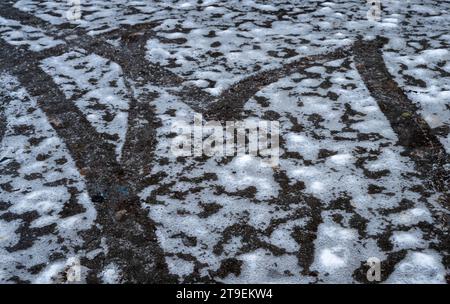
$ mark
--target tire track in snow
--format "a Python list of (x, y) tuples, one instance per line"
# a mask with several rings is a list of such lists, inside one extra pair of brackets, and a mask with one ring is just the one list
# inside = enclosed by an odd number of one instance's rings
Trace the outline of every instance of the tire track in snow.
[[(109, 251), (106, 261), (99, 261), (91, 266), (98, 275), (106, 262), (116, 262), (124, 273), (123, 280), (127, 282), (168, 282), (172, 279), (167, 275), (165, 263), (162, 259), (163, 255), (156, 241), (153, 224), (140, 207), (139, 199), (135, 193), (135, 186), (129, 182), (134, 178), (128, 178), (129, 173), (116, 162), (115, 157), (114, 146), (108, 143), (104, 137), (95, 130), (74, 104), (69, 102), (50, 77), (40, 69), (39, 64), (32, 52), (26, 53), (28, 60), (26, 64), (9, 70), (18, 78), (20, 82), (37, 101), (40, 107), (44, 111), (53, 127), (66, 144), (79, 169), (83, 174), (87, 182), (87, 189), (97, 210), (97, 222), (103, 227), (101, 231), (93, 231), (95, 236), (102, 235), (106, 237)], [(13, 57), (17, 55), (18, 49), (5, 44), (1, 50)]]
[(449, 157), (440, 141), (433, 133), (430, 127), (424, 119), (420, 115), (417, 107), (406, 95), (399, 87), (387, 70), (382, 54), (382, 47), (387, 41), (381, 37), (376, 40), (367, 42), (361, 40), (356, 42), (353, 48), (358, 70), (364, 82), (371, 94), (376, 100), (380, 108), (386, 117), (390, 122), (391, 126), (398, 136), (399, 141), (398, 143), (406, 149), (406, 153), (416, 164), (419, 171), (425, 176), (430, 176), (431, 181), (436, 190), (448, 195), (450, 187)]

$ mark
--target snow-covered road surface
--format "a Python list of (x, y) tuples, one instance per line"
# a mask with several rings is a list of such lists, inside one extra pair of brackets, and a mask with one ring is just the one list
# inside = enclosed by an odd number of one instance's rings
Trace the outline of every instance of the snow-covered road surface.
[[(382, 1), (380, 21), (367, 19), (368, 5), (364, 0), (328, 1), (174, 1), (83, 0), (79, 8), (81, 19), (67, 20), (67, 12), (74, 8), (65, 1), (23, 0), (0, 3), (0, 282), (61, 283), (70, 280), (68, 273), (78, 266), (81, 282), (121, 283), (204, 282), (245, 283), (367, 283), (368, 259), (375, 258), (381, 262), (381, 283), (445, 283), (449, 281), (450, 79), (450, 3), (442, 1)], [(280, 158), (278, 166), (261, 166), (259, 159), (250, 155), (199, 157), (177, 157), (172, 154), (173, 125), (192, 124), (195, 114), (203, 114), (206, 121), (277, 121), (280, 125)]]

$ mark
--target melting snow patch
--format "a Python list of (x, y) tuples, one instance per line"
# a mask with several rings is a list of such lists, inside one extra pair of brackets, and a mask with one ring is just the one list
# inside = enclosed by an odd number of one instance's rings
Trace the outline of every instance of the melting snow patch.
[(414, 230), (406, 231), (402, 231), (394, 232), (392, 237), (391, 238), (396, 250), (421, 248), (425, 246), (425, 242), (422, 238), (422, 232), (416, 229), (412, 229)]
[(428, 251), (423, 252), (409, 252), (405, 259), (396, 266), (394, 271), (387, 280), (386, 283), (395, 284), (446, 284), (445, 276), (446, 272), (444, 267), (441, 263), (441, 257), (434, 252)]
[(120, 283), (121, 276), (121, 272), (119, 268), (116, 264), (112, 263), (109, 263), (103, 270), (100, 275), (100, 279), (101, 278), (103, 283), (108, 284), (116, 284)]

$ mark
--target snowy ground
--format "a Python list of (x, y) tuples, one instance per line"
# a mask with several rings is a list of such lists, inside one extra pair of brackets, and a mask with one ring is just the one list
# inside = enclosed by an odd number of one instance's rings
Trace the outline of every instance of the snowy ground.
[[(70, 6), (70, 1), (19, 0), (0, 3), (0, 282), (67, 282), (72, 268), (81, 269), (80, 281), (109, 283), (132, 282), (319, 283), (367, 283), (368, 258), (380, 259), (382, 283), (449, 283), (450, 77), (450, 2), (382, 0), (381, 20), (368, 20), (369, 4), (362, 0), (330, 1), (125, 1), (81, 0), (81, 7)], [(280, 122), (280, 159), (278, 167), (262, 166), (259, 160), (249, 155), (232, 157), (175, 157), (170, 151), (174, 124), (191, 124), (196, 112), (208, 119), (247, 121), (274, 120)], [(67, 12), (81, 11), (81, 19), (68, 20)]]

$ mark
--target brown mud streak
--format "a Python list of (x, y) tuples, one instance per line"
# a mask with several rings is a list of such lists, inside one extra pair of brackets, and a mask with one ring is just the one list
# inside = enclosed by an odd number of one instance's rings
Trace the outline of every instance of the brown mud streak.
[(118, 47), (113, 46), (107, 42), (101, 37), (93, 37), (85, 35), (76, 40), (68, 41), (69, 45), (82, 48), (91, 53), (94, 53), (115, 62), (121, 66), (125, 76), (137, 83), (142, 84), (151, 84), (169, 86), (175, 86), (180, 84), (182, 80), (178, 76), (156, 64), (145, 60), (145, 46), (141, 44), (146, 35), (143, 35), (138, 42)]
[(382, 55), (382, 47), (387, 41), (387, 39), (379, 37), (375, 40), (369, 41), (358, 40), (354, 45), (353, 50), (356, 67), (371, 95), (376, 101), (382, 112), (389, 121), (392, 128), (398, 137), (398, 144), (405, 148), (404, 155), (412, 159), (416, 165), (417, 170), (426, 178), (431, 181), (431, 187), (438, 191), (448, 196), (450, 175), (444, 167), (449, 164), (449, 158), (443, 146), (434, 134), (429, 126), (420, 115), (417, 107), (406, 95), (400, 88), (388, 71)]
[[(17, 20), (26, 25), (38, 27), (48, 35), (65, 41), (65, 45), (60, 45), (42, 52), (33, 53), (39, 61), (48, 57), (61, 55), (75, 48), (81, 48), (110, 60), (120, 65), (124, 74), (125, 82), (129, 92), (130, 104), (128, 119), (128, 129), (121, 162), (130, 179), (130, 183), (137, 191), (143, 187), (140, 172), (144, 175), (149, 172), (155, 144), (155, 126), (159, 125), (150, 102), (156, 96), (134, 96), (134, 86), (143, 86), (149, 84), (172, 87), (181, 85), (183, 79), (166, 69), (145, 59), (146, 51), (146, 41), (155, 34), (152, 30), (158, 23), (149, 23), (123, 27), (95, 37), (88, 35), (84, 29), (78, 29), (69, 24), (53, 25), (39, 18), (14, 8), (11, 3), (0, 3), (0, 15)], [(17, 56), (4, 57), (4, 66), (11, 68), (22, 63), (24, 53)], [(182, 89), (183, 95), (202, 97), (201, 100), (212, 99), (209, 95), (199, 94), (195, 88), (187, 87)], [(106, 39), (119, 39), (121, 43), (119, 47), (115, 47), (106, 41)], [(23, 53), (26, 48), (21, 48)], [(142, 124), (142, 120), (147, 122)]]
[[(117, 63), (122, 67), (126, 76), (136, 82), (158, 84), (168, 86), (174, 86), (178, 85), (182, 82), (181, 78), (170, 71), (157, 64), (145, 60), (145, 45), (148, 38), (155, 34), (150, 29), (158, 24), (154, 23), (142, 24), (134, 26), (125, 26), (121, 29), (116, 30), (96, 36), (91, 36), (83, 29), (77, 28), (69, 23), (58, 25), (54, 25), (46, 21), (13, 7), (13, 3), (1, 1), (0, 4), (0, 16), (10, 19), (18, 21), (23, 25), (33, 26), (40, 29), (48, 36), (65, 41), (66, 46), (58, 46), (54, 48), (53, 55), (47, 55), (48, 57), (63, 53), (78, 47), (99, 55)], [(111, 38), (116, 38), (117, 34), (121, 39), (122, 45), (118, 47), (112, 45), (105, 40)], [(134, 40), (126, 39), (133, 33)], [(49, 49), (41, 53), (51, 52)]]
[[(403, 155), (409, 157), (415, 164), (416, 169), (424, 180), (429, 182), (426, 187), (442, 194), (440, 198), (441, 205), (444, 209), (449, 210), (448, 202), (450, 201), (449, 192), (450, 174), (446, 168), (449, 164), (449, 157), (444, 148), (429, 126), (419, 114), (419, 108), (410, 100), (393, 79), (386, 66), (382, 54), (382, 47), (388, 40), (384, 38), (379, 37), (372, 41), (359, 40), (354, 44), (353, 51), (356, 67), (370, 93), (387, 119), (398, 138), (398, 144), (404, 148)], [(394, 270), (394, 266), (406, 256), (404, 251), (389, 253), (387, 259), (382, 262), (383, 268), (383, 281)], [(441, 248), (447, 248), (449, 240), (448, 229), (445, 228), (437, 234)], [(354, 278), (362, 282), (368, 282), (362, 274), (366, 272), (366, 264), (354, 271)], [(448, 222), (448, 217), (432, 211), (434, 219), (438, 222)], [(444, 264), (448, 268), (449, 255), (444, 253)]]
[[(69, 150), (86, 182), (88, 191), (98, 213), (97, 222), (102, 227), (100, 231), (94, 229), (86, 238), (99, 241), (101, 237), (105, 237), (109, 250), (105, 260), (96, 261), (88, 265), (95, 273), (89, 280), (96, 281), (98, 272), (102, 270), (103, 265), (113, 262), (118, 264), (122, 269), (125, 282), (148, 283), (170, 282), (174, 279), (169, 275), (163, 252), (156, 240), (155, 225), (148, 217), (145, 211), (141, 209), (139, 199), (133, 185), (129, 182), (125, 170), (117, 163), (113, 145), (109, 144), (101, 134), (97, 133), (84, 116), (74, 104), (66, 99), (51, 77), (41, 70), (39, 63), (34, 53), (12, 46), (0, 41), (0, 70), (6, 70), (2, 64), (9, 59), (13, 60), (22, 56), (27, 59), (24, 63), (13, 67), (7, 66), (9, 72), (16, 76), (31, 96), (35, 98), (59, 137), (63, 139)], [(94, 241), (88, 243), (95, 246), (89, 250), (98, 248)], [(118, 214), (125, 215), (118, 218)]]
[[(35, 26), (45, 31), (47, 35), (64, 39), (67, 43), (41, 52), (28, 52), (25, 47), (12, 47), (0, 39), (0, 70), (14, 71), (21, 83), (25, 85), (31, 95), (37, 95), (37, 100), (60, 137), (64, 139), (78, 167), (86, 179), (89, 193), (96, 206), (98, 221), (104, 231), (92, 231), (84, 235), (89, 246), (98, 246), (101, 236), (106, 237), (110, 252), (104, 261), (86, 262), (95, 272), (91, 280), (96, 281), (96, 276), (104, 264), (115, 262), (121, 266), (125, 282), (152, 283), (171, 282), (175, 281), (169, 274), (162, 249), (158, 245), (155, 234), (155, 225), (148, 217), (145, 211), (140, 208), (137, 185), (140, 178), (137, 166), (132, 160), (138, 158), (149, 163), (154, 145), (154, 130), (148, 130), (148, 125), (140, 128), (134, 123), (144, 117), (150, 124), (155, 125), (153, 112), (149, 105), (149, 101), (142, 103), (134, 98), (131, 86), (127, 81), (131, 100), (129, 118), (130, 127), (124, 147), (124, 156), (129, 158), (121, 165), (115, 160), (114, 147), (107, 143), (101, 134), (97, 133), (74, 105), (66, 100), (51, 78), (39, 68), (38, 63), (44, 58), (61, 55), (76, 47), (82, 48), (116, 62), (122, 66), (125, 75), (136, 82), (174, 85), (180, 83), (179, 78), (170, 72), (152, 63), (142, 64), (145, 60), (144, 36), (138, 40), (138, 44), (117, 49), (99, 37), (88, 36), (81, 30), (68, 30), (66, 25), (54, 26), (34, 16), (20, 11), (7, 3), (0, 3), (1, 14), (7, 18), (18, 20), (25, 25)], [(70, 35), (79, 35), (78, 39), (66, 40), (63, 34)], [(27, 58), (25, 64), (23, 58)]]
[(349, 50), (345, 48), (340, 48), (329, 53), (305, 57), (290, 63), (284, 64), (282, 67), (257, 73), (246, 78), (236, 83), (222, 93), (220, 97), (212, 104), (204, 114), (207, 118), (214, 118), (222, 121), (229, 120), (240, 120), (245, 103), (264, 87), (269, 85), (288, 75), (304, 70), (314, 65), (322, 63), (326, 61), (331, 61), (344, 58), (349, 56)]
[(124, 146), (122, 152), (121, 163), (129, 175), (129, 179), (135, 187), (136, 191), (142, 190), (145, 186), (144, 176), (150, 175), (151, 169), (151, 165), (154, 155), (154, 149), (156, 146), (156, 129), (160, 126), (161, 122), (155, 117), (154, 110), (150, 104), (150, 100), (155, 97), (147, 95), (148, 101), (141, 101), (135, 98), (131, 98), (129, 114), (129, 125)]

